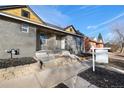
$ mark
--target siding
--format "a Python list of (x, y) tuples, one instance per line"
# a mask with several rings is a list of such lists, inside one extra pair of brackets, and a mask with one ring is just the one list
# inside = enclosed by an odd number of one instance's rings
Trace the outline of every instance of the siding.
[[(41, 21), (36, 15), (35, 17), (35, 14), (31, 12), (28, 8), (15, 8), (17, 9), (13, 9), (1, 10), (0, 12), (2, 12), (13, 15), (19, 17), (29, 20), (35, 22), (40, 23), (44, 23), (42, 22)], [(21, 16), (21, 11), (22, 9), (27, 11), (30, 12), (30, 19), (26, 18)]]
[(70, 27), (65, 30), (70, 33), (76, 34), (75, 30), (71, 27)]

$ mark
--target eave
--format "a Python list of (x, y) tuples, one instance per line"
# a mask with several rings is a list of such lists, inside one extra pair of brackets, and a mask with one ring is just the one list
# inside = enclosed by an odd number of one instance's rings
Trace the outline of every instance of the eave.
[(31, 20), (22, 19), (22, 18), (11, 15), (4, 13), (3, 14), (1, 11), (0, 16), (2, 16), (10, 18), (21, 21), (29, 23), (34, 25), (43, 27), (51, 29), (55, 31), (67, 34), (75, 36), (82, 38), (84, 37), (84, 36), (71, 33), (67, 32), (63, 30), (58, 29), (53, 27), (47, 26), (43, 24), (38, 23), (30, 21)]

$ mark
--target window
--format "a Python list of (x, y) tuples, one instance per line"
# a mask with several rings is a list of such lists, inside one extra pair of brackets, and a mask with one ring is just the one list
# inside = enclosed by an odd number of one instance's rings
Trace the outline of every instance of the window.
[(72, 28), (70, 28), (71, 33), (72, 32)]
[(28, 11), (24, 10), (22, 10), (21, 14), (23, 17), (30, 18), (30, 13)]
[(43, 34), (40, 35), (40, 42), (42, 51), (43, 50), (47, 49), (47, 36)]
[(22, 24), (22, 32), (29, 32), (29, 25), (27, 24)]
[(47, 42), (47, 36), (43, 34), (40, 35), (41, 44), (46, 44)]

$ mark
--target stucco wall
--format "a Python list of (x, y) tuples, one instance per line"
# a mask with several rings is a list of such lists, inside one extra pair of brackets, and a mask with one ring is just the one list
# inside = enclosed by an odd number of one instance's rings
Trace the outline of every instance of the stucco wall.
[(6, 53), (5, 51), (6, 49), (15, 48), (20, 49), (20, 55), (16, 56), (13, 57), (28, 57), (33, 56), (36, 50), (36, 33), (35, 29), (36, 30), (35, 26), (31, 26), (30, 24), (29, 33), (27, 33), (21, 32), (21, 25), (22, 23), (12, 20), (5, 18), (4, 18), (0, 16), (0, 59), (9, 58), (10, 58), (10, 54)]
[(50, 50), (55, 50), (57, 46), (56, 43), (56, 35), (52, 34), (48, 36), (47, 43), (47, 49)]

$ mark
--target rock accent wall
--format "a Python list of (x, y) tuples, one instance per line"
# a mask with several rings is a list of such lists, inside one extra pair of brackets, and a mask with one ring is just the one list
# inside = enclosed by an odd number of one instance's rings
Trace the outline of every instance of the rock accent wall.
[(11, 67), (3, 69), (0, 69), (0, 81), (9, 80), (15, 78), (16, 78), (27, 75), (34, 73), (39, 70), (40, 70), (40, 66), (39, 63), (32, 63), (34, 64), (23, 65), (21, 66)]
[(70, 51), (70, 53), (77, 54), (79, 54), (81, 51), (80, 38), (73, 36), (72, 36), (69, 35), (65, 37), (66, 42), (65, 40), (66, 44), (66, 47), (65, 45), (66, 50)]
[(51, 67), (49, 68), (54, 67), (52, 68), (57, 67), (61, 66), (61, 67), (65, 65), (76, 63), (81, 62), (81, 59), (77, 56), (73, 54), (69, 54), (71, 53), (68, 51), (63, 51), (55, 54), (43, 52), (36, 53), (36, 59), (39, 61), (43, 62), (43, 66), (42, 64), (43, 68), (42, 66), (43, 70), (44, 68), (48, 68)]
[(43, 65), (43, 69), (50, 68), (58, 67), (62, 67), (66, 65), (78, 63), (80, 62), (76, 59), (73, 59), (69, 57), (59, 57), (58, 55), (58, 57), (52, 60), (51, 60)]

